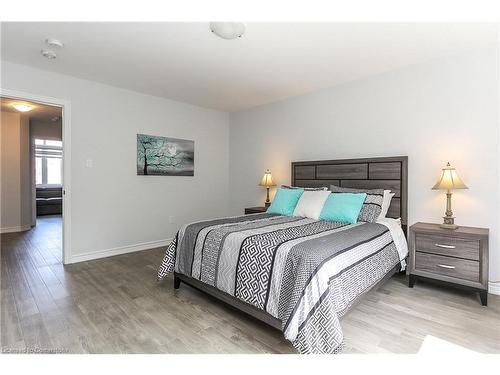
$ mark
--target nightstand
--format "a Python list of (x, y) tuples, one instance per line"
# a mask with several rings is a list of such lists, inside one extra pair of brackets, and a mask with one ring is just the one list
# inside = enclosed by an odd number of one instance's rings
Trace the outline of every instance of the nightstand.
[(262, 207), (258, 206), (260, 207), (253, 207), (245, 208), (245, 215), (247, 214), (262, 213), (266, 212), (267, 208), (268, 207)]
[(409, 276), (409, 287), (412, 288), (416, 279), (420, 277), (440, 281), (474, 290), (479, 292), (482, 305), (487, 306), (488, 276), (488, 247), (489, 229), (462, 226), (455, 230), (443, 229), (438, 224), (422, 223), (416, 223), (410, 227), (409, 242), (409, 266), (407, 272)]

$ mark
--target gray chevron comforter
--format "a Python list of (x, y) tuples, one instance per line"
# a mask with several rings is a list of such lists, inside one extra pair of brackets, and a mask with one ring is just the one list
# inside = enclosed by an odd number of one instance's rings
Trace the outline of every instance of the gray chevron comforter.
[(299, 353), (338, 353), (343, 347), (343, 335), (339, 319), (359, 296), (371, 288), (402, 260), (388, 226), (376, 223), (361, 223), (346, 225), (336, 222), (319, 221), (307, 218), (278, 216), (265, 213), (197, 222), (183, 226), (167, 249), (158, 271), (158, 279), (162, 281), (168, 273), (175, 271), (204, 282), (245, 302), (266, 311), (283, 322), (282, 328), (285, 338), (291, 341)]

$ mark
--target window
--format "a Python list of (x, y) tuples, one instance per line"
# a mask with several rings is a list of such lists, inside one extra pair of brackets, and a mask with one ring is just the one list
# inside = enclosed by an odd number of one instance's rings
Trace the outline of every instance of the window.
[(62, 141), (35, 139), (35, 155), (36, 185), (62, 185)]

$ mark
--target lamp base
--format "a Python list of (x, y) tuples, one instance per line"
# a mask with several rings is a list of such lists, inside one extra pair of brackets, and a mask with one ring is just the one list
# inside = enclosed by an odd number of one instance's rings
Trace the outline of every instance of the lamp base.
[(444, 221), (441, 225), (440, 223), (440, 227), (445, 229), (454, 230), (458, 228), (458, 225), (454, 224), (454, 217), (450, 216), (446, 216), (442, 218), (444, 219)]
[(440, 227), (445, 229), (454, 230), (458, 229), (459, 227), (458, 225), (454, 224), (446, 224), (442, 223), (444, 224), (440, 224)]
[(270, 187), (268, 186), (266, 186), (266, 196), (265, 207), (268, 208), (271, 204), (269, 194)]

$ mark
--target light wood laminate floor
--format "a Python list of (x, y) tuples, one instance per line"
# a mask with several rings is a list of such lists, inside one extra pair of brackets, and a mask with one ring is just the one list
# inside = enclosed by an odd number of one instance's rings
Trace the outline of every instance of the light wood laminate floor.
[[(178, 291), (174, 291), (171, 277), (161, 284), (155, 282), (156, 271), (162, 257), (162, 248), (65, 266), (61, 265), (61, 230), (59, 217), (47, 217), (39, 221), (35, 229), (19, 234), (2, 234), (1, 246), (1, 345), (4, 352), (27, 348), (34, 350), (59, 349), (73, 353), (293, 353), (294, 349), (278, 332), (182, 284)], [(370, 292), (342, 321), (346, 342), (346, 353), (414, 353), (418, 351), (425, 337), (431, 335), (479, 352), (500, 352), (500, 296), (489, 295), (489, 307), (481, 307), (477, 294), (418, 282), (414, 289), (408, 289), (404, 275), (397, 275), (376, 291)]]

